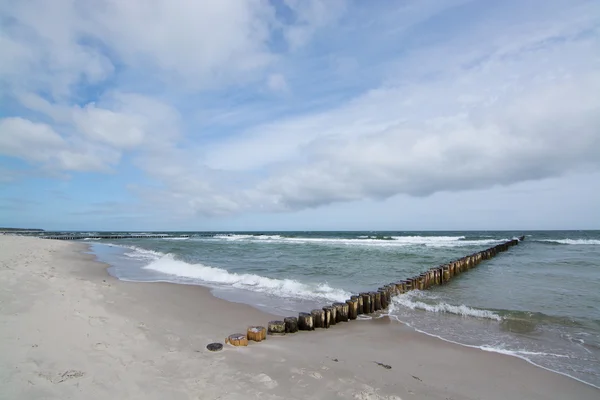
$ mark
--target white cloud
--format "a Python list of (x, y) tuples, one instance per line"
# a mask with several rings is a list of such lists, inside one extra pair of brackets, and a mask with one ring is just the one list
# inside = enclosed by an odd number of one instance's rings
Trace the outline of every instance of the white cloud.
[(108, 148), (100, 146), (93, 146), (87, 143), (69, 142), (65, 140), (47, 124), (33, 122), (18, 117), (0, 119), (0, 154), (16, 157), (36, 163), (40, 163), (48, 167), (76, 171), (106, 171), (119, 160), (120, 154)]
[[(287, 1), (277, 9), (269, 1), (116, 1), (80, 2), (35, 0), (27, 2), (3, 2), (0, 11), (6, 23), (0, 33), (3, 61), (0, 67), (1, 94), (17, 111), (0, 121), (0, 152), (58, 171), (114, 171), (125, 153), (157, 186), (150, 188), (133, 186), (139, 196), (185, 217), (197, 213), (220, 215), (255, 210), (266, 211), (308, 208), (336, 202), (481, 188), (553, 176), (582, 167), (598, 168), (600, 120), (598, 34), (594, 2), (549, 1), (537, 14), (496, 5), (480, 17), (453, 24), (471, 5), (467, 2), (459, 12), (437, 2), (408, 1), (388, 11), (383, 5), (356, 9), (342, 1)], [(328, 76), (337, 79), (338, 86), (334, 104), (318, 103), (320, 90), (328, 87)], [(266, 88), (287, 96), (263, 96)], [(323, 79), (310, 79), (326, 68)], [(443, 13), (453, 14), (442, 25)], [(317, 109), (309, 104), (328, 104)]]

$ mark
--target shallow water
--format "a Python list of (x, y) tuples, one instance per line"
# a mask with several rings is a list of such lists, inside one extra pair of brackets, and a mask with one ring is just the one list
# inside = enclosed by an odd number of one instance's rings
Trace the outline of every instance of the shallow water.
[(274, 232), (252, 233), (184, 233), (168, 233), (169, 237), (148, 237), (140, 239), (89, 240), (100, 259), (112, 265), (110, 273), (121, 279), (136, 281), (164, 281), (211, 286), (216, 295), (231, 300), (249, 303), (273, 313), (284, 315), (347, 299), (353, 293), (375, 289), (383, 284), (410, 277), (429, 268), (525, 234), (525, 241), (445, 285), (423, 292), (416, 291), (396, 297), (389, 311), (390, 315), (422, 331), (454, 342), (523, 357), (539, 365), (571, 376), (600, 387), (600, 231), (540, 231), (536, 232)]

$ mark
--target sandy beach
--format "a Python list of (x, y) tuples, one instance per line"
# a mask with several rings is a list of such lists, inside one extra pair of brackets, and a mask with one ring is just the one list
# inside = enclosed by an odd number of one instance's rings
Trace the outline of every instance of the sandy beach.
[[(96, 261), (84, 244), (5, 235), (0, 238), (0, 399), (306, 399), (561, 399), (599, 399), (600, 390), (567, 377), (537, 367), (521, 359), (464, 347), (426, 336), (388, 318), (339, 324), (329, 329), (270, 338), (242, 349), (226, 345), (221, 352), (211, 353), (204, 348), (209, 342), (222, 342), (229, 333), (244, 332), (247, 325), (264, 325), (274, 317), (247, 305), (228, 302), (215, 297), (204, 287), (157, 283), (135, 283), (119, 281), (108, 275), (105, 265)], [(389, 370), (377, 363), (389, 365)]]

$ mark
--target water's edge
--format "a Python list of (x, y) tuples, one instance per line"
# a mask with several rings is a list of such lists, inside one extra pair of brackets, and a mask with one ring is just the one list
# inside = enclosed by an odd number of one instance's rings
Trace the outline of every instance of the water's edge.
[[(200, 286), (208, 288), (211, 295), (222, 300), (232, 303), (239, 303), (248, 305), (262, 312), (278, 315), (283, 317), (287, 315), (283, 310), (270, 307), (252, 300), (252, 295), (240, 295), (239, 291), (231, 290), (223, 290), (223, 288), (197, 282), (175, 282), (167, 280), (146, 280), (122, 279), (110, 271), (118, 265), (107, 262), (100, 249), (111, 246), (109, 244), (101, 243), (84, 243), (88, 249), (86, 253), (94, 255), (97, 262), (102, 263), (105, 267), (106, 274), (112, 278), (117, 279), (122, 281), (144, 283), (165, 283), (179, 285), (183, 284), (187, 285)], [(564, 372), (555, 370), (536, 363), (525, 356), (508, 351), (488, 347), (472, 345), (455, 341), (415, 327), (407, 321), (401, 319), (397, 316), (390, 314), (388, 309), (377, 315), (366, 318), (360, 318), (355, 321), (366, 320), (387, 316), (392, 320), (408, 327), (415, 332), (452, 344), (487, 352), (516, 357), (544, 370), (568, 377), (577, 381), (600, 390), (600, 387), (568, 374)], [(311, 305), (307, 309), (312, 308), (316, 308)]]

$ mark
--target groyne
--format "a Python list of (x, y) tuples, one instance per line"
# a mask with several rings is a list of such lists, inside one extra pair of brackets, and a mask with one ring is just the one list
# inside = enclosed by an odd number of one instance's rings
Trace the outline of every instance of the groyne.
[[(521, 237), (497, 245), (439, 266), (434, 267), (420, 274), (407, 279), (389, 283), (380, 287), (376, 291), (364, 292), (354, 295), (344, 302), (338, 302), (294, 316), (287, 317), (282, 320), (269, 321), (266, 328), (262, 326), (255, 326), (249, 327), (246, 333), (236, 333), (226, 338), (226, 343), (236, 346), (247, 346), (249, 341), (262, 341), (267, 337), (261, 335), (259, 340), (254, 339), (257, 331), (266, 331), (268, 335), (282, 335), (295, 333), (299, 331), (313, 331), (317, 328), (327, 329), (334, 325), (343, 323), (358, 319), (360, 315), (366, 315), (376, 313), (387, 308), (392, 301), (392, 297), (401, 294), (414, 290), (426, 290), (438, 286), (447, 284), (453, 279), (473, 268), (477, 267), (481, 262), (492, 258), (516, 245), (526, 237)], [(213, 347), (213, 343), (206, 348)], [(240, 340), (242, 337), (247, 340)]]
[(128, 234), (126, 235), (92, 235), (94, 236), (86, 235), (63, 235), (41, 236), (37, 236), (44, 239), (63, 240), (73, 240), (96, 239), (108, 239), (112, 240), (117, 239), (121, 239), (160, 238), (187, 238), (191, 235), (181, 235), (175, 236), (168, 234), (137, 235), (133, 234)]

